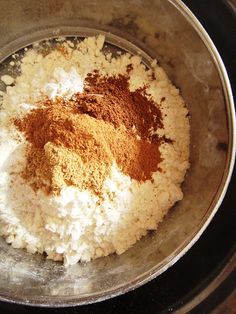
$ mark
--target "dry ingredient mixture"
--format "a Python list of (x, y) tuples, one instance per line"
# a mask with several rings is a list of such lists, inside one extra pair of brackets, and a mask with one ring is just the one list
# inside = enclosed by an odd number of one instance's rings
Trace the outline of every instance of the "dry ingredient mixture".
[(63, 260), (66, 265), (73, 264), (79, 261), (86, 261), (113, 253), (122, 254), (149, 230), (155, 229), (173, 204), (182, 198), (181, 184), (189, 164), (189, 129), (188, 112), (178, 90), (171, 84), (163, 70), (153, 61), (151, 68), (147, 70), (139, 56), (132, 56), (127, 53), (115, 57), (108, 53), (103, 53), (104, 36), (86, 38), (77, 44), (68, 40), (61, 42), (52, 51), (40, 50), (37, 45), (26, 52), (20, 64), (21, 74), (14, 80), (2, 76), (2, 81), (8, 85), (2, 99), (0, 136), (0, 233), (14, 248), (23, 248), (32, 253), (46, 253), (48, 258), (55, 260)]
[(150, 180), (153, 172), (157, 171), (161, 159), (159, 149), (161, 138), (151, 134), (159, 128), (163, 126), (161, 120), (161, 114), (160, 110), (153, 101), (147, 99), (143, 89), (129, 92), (128, 76), (108, 77), (100, 77), (98, 73), (88, 75), (85, 80), (85, 92), (74, 94), (69, 100), (57, 97), (54, 101), (48, 99), (40, 104), (40, 108), (33, 110), (22, 119), (15, 119), (14, 124), (20, 131), (24, 132), (27, 140), (32, 144), (27, 151), (27, 165), (23, 176), (32, 186), (36, 190), (40, 188), (49, 193), (54, 192), (60, 192), (63, 187), (72, 185), (82, 189), (89, 189), (97, 195), (101, 194), (103, 184), (111, 169), (112, 163), (115, 162), (120, 170), (133, 179), (140, 181)]

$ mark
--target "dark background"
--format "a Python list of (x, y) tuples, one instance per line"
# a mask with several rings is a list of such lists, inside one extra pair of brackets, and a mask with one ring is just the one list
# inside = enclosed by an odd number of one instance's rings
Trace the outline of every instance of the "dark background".
[[(222, 205), (211, 223), (200, 239), (181, 260), (159, 277), (147, 284), (135, 290), (116, 298), (95, 304), (71, 308), (59, 309), (35, 308), (4, 303), (0, 303), (0, 313), (34, 313), (71, 314), (80, 313), (89, 314), (107, 313), (113, 314), (140, 313), (144, 314), (157, 313), (167, 313), (172, 312), (191, 300), (200, 292), (216, 277), (229, 261), (235, 251), (236, 245), (236, 211), (234, 207), (236, 180), (236, 173), (234, 172), (228, 191)], [(230, 4), (230, 2), (236, 5), (235, 1), (213, 0), (183, 0), (198, 18), (208, 32), (219, 51), (222, 57), (229, 75), (235, 99), (236, 92), (236, 12)], [(234, 271), (214, 293), (194, 309), (190, 313), (208, 313), (222, 303), (225, 299), (236, 287), (236, 275)], [(233, 309), (229, 313), (236, 313)]]

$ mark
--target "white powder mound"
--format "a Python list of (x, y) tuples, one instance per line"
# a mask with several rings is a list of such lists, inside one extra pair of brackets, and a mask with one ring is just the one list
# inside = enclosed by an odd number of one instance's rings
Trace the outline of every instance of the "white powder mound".
[[(64, 54), (56, 49), (44, 56), (33, 49), (27, 51), (21, 63), (21, 74), (17, 77), (13, 86), (8, 86), (2, 100), (0, 135), (0, 234), (15, 248), (23, 248), (32, 253), (47, 253), (48, 258), (55, 260), (63, 260), (66, 266), (81, 261), (86, 261), (113, 253), (121, 254), (125, 251), (150, 230), (156, 229), (158, 224), (175, 202), (182, 199), (181, 184), (189, 164), (189, 122), (187, 116), (188, 112), (178, 90), (171, 83), (163, 70), (154, 61), (151, 69), (147, 70), (142, 63), (141, 57), (124, 54), (114, 58), (110, 54), (106, 55), (102, 52), (105, 37), (100, 36), (86, 39), (75, 47), (67, 43), (63, 44), (69, 53)], [(104, 202), (98, 202), (98, 198), (88, 190), (81, 191), (74, 187), (65, 187), (58, 196), (47, 195), (42, 191), (34, 191), (22, 178), (20, 174), (25, 165), (26, 138), (15, 129), (10, 118), (22, 116), (38, 106), (37, 102), (47, 97), (54, 98), (59, 95), (66, 97), (83, 90), (84, 79), (88, 73), (98, 69), (101, 74), (108, 75), (124, 74), (128, 64), (133, 64), (133, 69), (130, 73), (130, 90), (134, 90), (144, 85), (149, 86), (148, 91), (154, 101), (158, 103), (162, 100), (161, 110), (163, 115), (164, 128), (159, 133), (173, 140), (173, 144), (165, 143), (161, 145), (160, 150), (163, 160), (160, 165), (163, 171), (154, 173), (151, 180), (140, 183), (123, 174), (118, 168), (116, 164), (113, 165), (111, 175), (106, 179), (102, 191)], [(154, 73), (156, 80), (152, 79)]]

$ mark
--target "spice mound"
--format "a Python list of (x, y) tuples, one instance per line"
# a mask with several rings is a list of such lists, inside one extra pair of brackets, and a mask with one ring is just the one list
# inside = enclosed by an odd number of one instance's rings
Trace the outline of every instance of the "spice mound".
[(109, 176), (112, 164), (116, 163), (121, 172), (140, 182), (151, 179), (152, 173), (157, 172), (161, 158), (159, 150), (160, 138), (150, 135), (150, 130), (157, 131), (158, 127), (163, 127), (161, 120), (161, 111), (154, 102), (147, 99), (144, 88), (133, 92), (129, 92), (128, 76), (110, 77), (102, 77), (96, 74), (85, 77), (86, 87), (84, 92), (75, 94), (69, 100), (57, 97), (54, 101), (48, 99), (40, 104), (38, 109), (33, 110), (22, 119), (15, 119), (14, 123), (19, 130), (24, 133), (27, 140), (30, 144), (27, 151), (27, 163), (23, 176), (31, 185), (35, 189), (43, 189), (47, 192), (59, 193), (63, 187), (72, 185), (80, 189), (89, 189), (100, 197), (105, 179)]
[(141, 57), (124, 53), (115, 56), (103, 49), (105, 40), (104, 35), (76, 41), (61, 39), (52, 42), (37, 43), (25, 51), (24, 56), (18, 60), (15, 54), (10, 64), (15, 64), (19, 75), (11, 79), (2, 95), (0, 117), (0, 235), (15, 248), (22, 248), (31, 253), (46, 253), (47, 258), (57, 261), (63, 261), (66, 266), (80, 262), (85, 262), (114, 253), (121, 254), (134, 244), (150, 230), (156, 230), (159, 224), (172, 206), (183, 197), (181, 185), (189, 165), (189, 129), (188, 110), (178, 90), (172, 84), (163, 70), (154, 59), (149, 69), (144, 65)]

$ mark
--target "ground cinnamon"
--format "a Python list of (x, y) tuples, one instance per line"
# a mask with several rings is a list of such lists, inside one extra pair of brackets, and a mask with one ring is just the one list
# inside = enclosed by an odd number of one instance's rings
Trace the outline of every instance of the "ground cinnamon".
[(101, 77), (97, 72), (87, 76), (85, 80), (86, 84), (84, 95), (78, 94), (76, 96), (77, 107), (83, 112), (97, 119), (101, 119), (113, 124), (116, 127), (122, 124), (129, 130), (136, 130), (137, 134), (142, 138), (151, 140), (150, 129), (151, 129), (155, 132), (159, 128), (163, 128), (162, 118), (160, 108), (150, 99), (148, 99), (145, 87), (132, 92), (129, 89), (129, 76), (120, 75), (116, 77)]
[(82, 189), (89, 189), (100, 196), (104, 181), (109, 174), (112, 164), (116, 163), (123, 173), (138, 181), (143, 181), (151, 179), (152, 173), (158, 170), (161, 159), (159, 150), (160, 140), (157, 136), (151, 136), (150, 130), (156, 131), (158, 127), (162, 127), (162, 123), (160, 111), (153, 101), (149, 100), (144, 89), (133, 92), (129, 92), (128, 78), (124, 76), (106, 78), (96, 73), (86, 77), (86, 87), (83, 93), (76, 94), (70, 100), (61, 98), (44, 101), (43, 105), (32, 111), (22, 119), (16, 119), (14, 122), (17, 128), (24, 133), (30, 144), (27, 153), (27, 164), (23, 175), (35, 189), (43, 189), (48, 192), (58, 193), (63, 187), (72, 185)]

